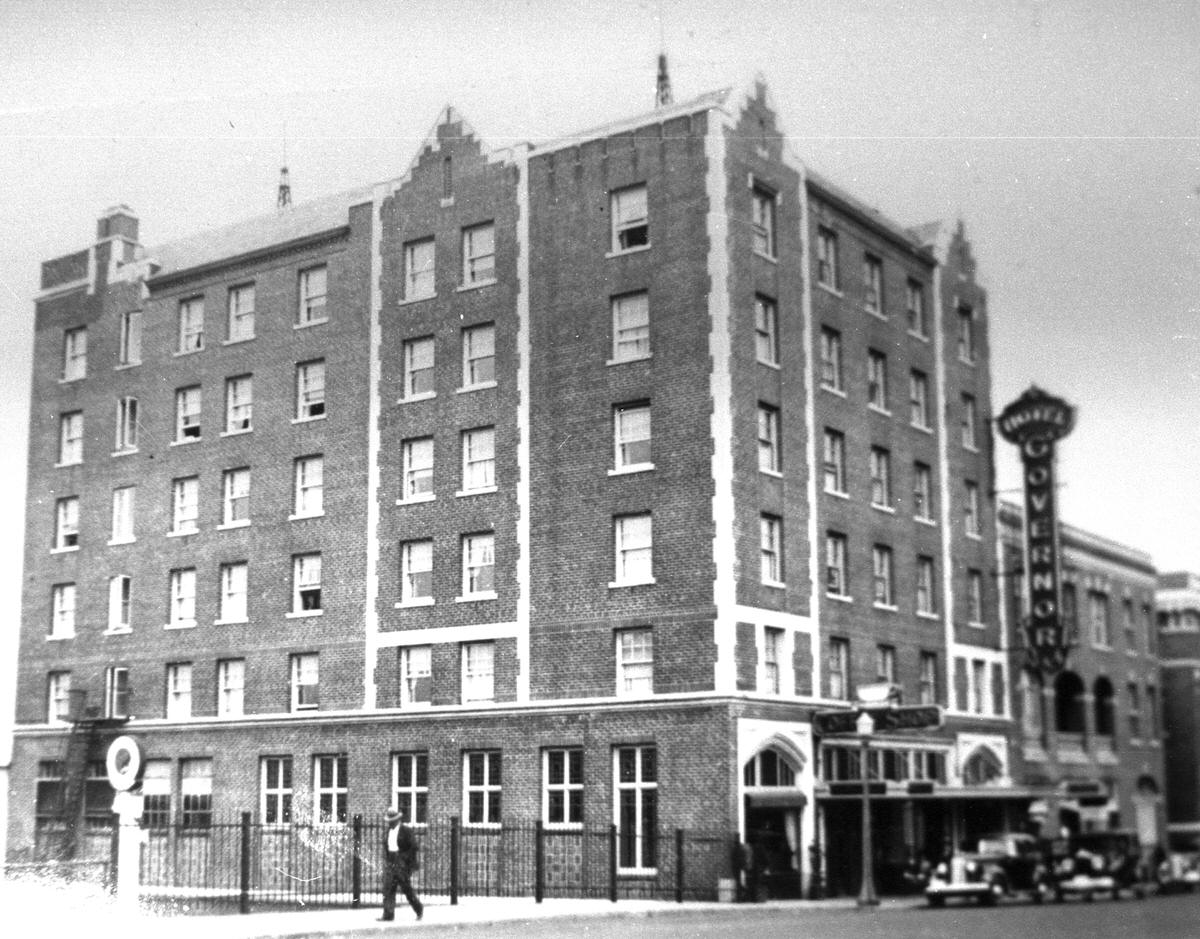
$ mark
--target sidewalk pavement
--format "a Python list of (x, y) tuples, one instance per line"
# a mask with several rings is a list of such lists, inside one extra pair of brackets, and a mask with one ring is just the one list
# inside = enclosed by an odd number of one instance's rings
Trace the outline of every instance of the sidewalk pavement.
[[(119, 903), (76, 887), (23, 887), (18, 891), (0, 890), (0, 908), (4, 909), (4, 923), (27, 927), (20, 935), (60, 936), (79, 929), (79, 934), (127, 939), (160, 939), (166, 931), (174, 939), (264, 939), (296, 939), (317, 935), (336, 936), (356, 932), (394, 933), (396, 929), (415, 930), (418, 936), (422, 927), (510, 922), (563, 918), (630, 917), (668, 915), (681, 911), (744, 912), (748, 907), (728, 903), (692, 902), (682, 904), (652, 900), (547, 899), (539, 905), (531, 898), (464, 897), (453, 907), (445, 896), (428, 898), (420, 923), (406, 905), (397, 906), (395, 922), (379, 922), (380, 908), (376, 905), (346, 908), (254, 912), (243, 915), (237, 913), (158, 916), (122, 907)], [(772, 901), (752, 908), (823, 909), (847, 909), (855, 906), (853, 897), (819, 901)], [(884, 899), (882, 909), (902, 909), (923, 902), (918, 898)]]

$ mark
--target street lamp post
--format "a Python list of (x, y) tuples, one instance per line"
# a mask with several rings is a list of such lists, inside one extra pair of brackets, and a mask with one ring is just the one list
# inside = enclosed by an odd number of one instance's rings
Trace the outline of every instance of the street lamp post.
[(869, 739), (874, 730), (874, 720), (868, 711), (863, 710), (856, 721), (856, 730), (861, 742), (860, 772), (861, 782), (862, 830), (862, 855), (861, 886), (857, 901), (859, 907), (877, 906), (879, 902), (874, 883), (873, 862), (872, 831), (870, 808), (870, 787), (868, 767)]

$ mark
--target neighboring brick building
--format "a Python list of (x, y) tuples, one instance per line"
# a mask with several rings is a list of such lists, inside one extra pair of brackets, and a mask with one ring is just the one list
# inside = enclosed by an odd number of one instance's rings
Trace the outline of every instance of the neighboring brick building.
[(1061, 523), (1062, 613), (1071, 644), (1065, 668), (1048, 681), (1027, 666), (1019, 624), (1027, 610), (1021, 509), (1005, 502), (1000, 509), (1008, 622), (1013, 624), (1014, 717), (1019, 735), (1016, 780), (1038, 797), (1029, 814), (1048, 832), (1125, 828), (1136, 830), (1145, 849), (1161, 843), (1165, 815), (1163, 806), (1164, 772), (1162, 701), (1154, 612), (1156, 573), (1149, 554)]
[[(140, 740), (149, 760), (143, 790), (161, 821), (195, 810), (334, 821), (397, 801), (413, 820), (458, 815), (471, 826), (514, 820), (618, 825), (622, 877), (633, 883), (656, 868), (654, 828), (707, 828), (757, 842), (774, 893), (798, 893), (823, 855), (832, 891), (856, 890), (858, 744), (812, 738), (812, 711), (848, 705), (857, 685), (898, 684), (906, 701), (944, 704), (947, 726), (876, 741), (873, 771), (887, 783), (875, 806), (882, 883), (891, 886), (910, 857), (1021, 822), (1032, 795), (1015, 787), (1006, 633), (997, 590), (987, 302), (962, 225), (903, 229), (808, 170), (789, 152), (762, 84), (748, 94), (716, 93), (556, 142), (493, 153), (448, 109), (404, 177), (151, 250), (139, 247), (137, 218), (122, 206), (104, 215), (95, 247), (46, 263), (37, 304), (26, 570), (9, 850), (18, 852), (61, 824), (61, 805), (119, 725)], [(98, 781), (73, 800), (102, 827), (107, 791)]]
[(1166, 766), (1165, 788), (1168, 830), (1181, 845), (1194, 844), (1200, 839), (1200, 575), (1188, 572), (1162, 573), (1158, 578), (1157, 593), (1159, 655), (1162, 669), (1163, 729), (1169, 756)]

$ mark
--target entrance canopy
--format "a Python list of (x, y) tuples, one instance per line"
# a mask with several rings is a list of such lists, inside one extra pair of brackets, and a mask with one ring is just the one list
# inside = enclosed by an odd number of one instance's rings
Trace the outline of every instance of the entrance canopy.
[(807, 798), (803, 792), (792, 789), (780, 788), (773, 790), (760, 790), (750, 791), (745, 794), (747, 805), (752, 808), (803, 808), (807, 803)]

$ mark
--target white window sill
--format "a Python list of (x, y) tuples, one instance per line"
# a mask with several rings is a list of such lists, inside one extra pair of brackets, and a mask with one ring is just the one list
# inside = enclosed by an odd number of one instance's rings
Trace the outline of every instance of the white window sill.
[(896, 514), (896, 510), (893, 506), (885, 505), (886, 504), (871, 503), (871, 508), (876, 511), (894, 515)]
[(250, 433), (253, 431), (253, 427), (247, 428), (223, 431), (218, 435), (222, 438), (236, 436)]
[(911, 428), (920, 432), (932, 435), (933, 431), (932, 427), (926, 425), (914, 424), (910, 423)]
[(243, 519), (221, 524), (216, 526), (216, 530), (231, 530), (248, 527), (250, 526), (251, 520), (247, 519)]
[(778, 264), (778, 259), (777, 257), (756, 249), (752, 249), (753, 255), (766, 261), (773, 264)]
[[(404, 710), (429, 708), (432, 707), (432, 700), (418, 701), (402, 700), (400, 707)], [(424, 828), (427, 823), (422, 823), (418, 824), (410, 824), (409, 827), (420, 827)]]
[(981, 630), (985, 630), (987, 628), (987, 624), (982, 622), (969, 620), (966, 625), (970, 628)]
[(971, 532), (967, 531), (969, 532), (965, 532), (965, 537), (972, 540), (977, 541), (982, 541), (982, 534), (975, 532)]
[(916, 615), (920, 618), (936, 621), (940, 621), (941, 618), (939, 614), (935, 612), (923, 611), (917, 611)]
[(408, 505), (432, 502), (436, 500), (436, 495), (432, 493), (431, 493), (394, 500), (396, 505)]
[[(501, 823), (491, 822), (477, 822), (473, 823), (467, 822), (463, 822), (461, 827), (471, 829), (496, 830), (500, 830), (502, 826)], [(477, 703), (475, 702), (464, 702), (464, 704), (469, 703)], [(485, 699), (489, 701), (494, 699)]]
[(463, 394), (497, 387), (497, 382), (493, 380), (467, 386), (463, 386), (455, 390), (457, 394)]
[(462, 490), (455, 492), (455, 498), (467, 497), (476, 495), (491, 494), (498, 492), (498, 487), (493, 486), (470, 490)]
[(293, 324), (293, 329), (302, 329), (323, 324), (329, 322), (329, 317), (322, 317), (296, 323)]
[(222, 346), (226, 346), (235, 345), (251, 341), (255, 339), (256, 335), (251, 335), (249, 336), (241, 337), (222, 340)]
[(52, 642), (66, 640), (75, 638), (75, 634), (73, 631), (69, 633), (51, 634), (46, 636), (46, 641)]
[(848, 492), (828, 489), (823, 489), (824, 493), (830, 496), (848, 501), (850, 498)]
[(181, 439), (177, 439), (170, 442), (169, 446), (173, 447), (186, 445), (203, 442), (200, 436), (195, 437), (190, 437)]
[(766, 367), (780, 372), (782, 369), (781, 365), (777, 362), (770, 361), (757, 358), (757, 363)]
[(290, 521), (324, 517), (325, 513), (321, 512), (306, 514), (291, 514), (286, 518)]
[(786, 589), (786, 583), (781, 581), (769, 580), (762, 580), (760, 585), (775, 589)]
[(326, 419), (325, 418), (326, 416), (323, 412), (322, 414), (304, 417), (299, 417), (291, 419), (291, 423), (292, 425), (309, 423)]
[[(301, 713), (314, 712), (318, 710), (318, 705), (293, 705), (291, 709), (291, 713)], [(330, 822), (320, 822), (315, 824), (319, 827), (323, 826), (332, 829), (336, 823)]]
[(452, 207), (455, 203), (455, 199), (452, 195), (448, 197), (444, 197), (440, 199), (439, 206), (443, 208)]
[(114, 627), (106, 629), (102, 634), (106, 636), (127, 635), (132, 633), (131, 627), (127, 626), (122, 626), (120, 627)]
[(641, 580), (619, 581), (608, 582), (608, 588), (613, 589), (631, 587), (645, 585), (653, 585), (657, 583), (656, 579), (652, 577), (650, 578)]
[(582, 823), (576, 822), (551, 822), (543, 821), (543, 829), (555, 831), (582, 831), (583, 827)]
[(168, 531), (165, 536), (171, 538), (178, 537), (184, 537), (200, 533), (198, 528), (192, 528), (190, 529)]
[(431, 597), (420, 597), (394, 603), (394, 608), (399, 609), (422, 607), (427, 607), (435, 605), (435, 598)]
[(833, 594), (827, 592), (825, 595), (827, 599), (842, 603), (853, 603), (853, 599), (851, 596), (843, 594)]
[(656, 877), (658, 873), (658, 868), (620, 868), (617, 872), (619, 877)]
[(483, 280), (468, 284), (464, 283), (456, 288), (456, 292), (460, 293), (467, 292), (494, 285), (499, 281), (494, 277), (487, 280)]
[(249, 622), (248, 618), (243, 617), (238, 619), (218, 619), (213, 621), (213, 626), (238, 625), (246, 624)]
[(494, 600), (498, 599), (498, 594), (494, 591), (487, 591), (478, 593), (455, 597), (454, 600), (455, 603), (465, 603)]
[(53, 464), (54, 468), (63, 468), (78, 465), (82, 465), (83, 461), (81, 460), (76, 460), (69, 462), (61, 462)]
[(974, 358), (967, 358), (960, 355), (957, 360), (962, 364), (969, 366), (973, 366), (977, 364), (977, 360)]
[(285, 613), (285, 619), (297, 619), (317, 617), (323, 615), (323, 609), (318, 609), (314, 610), (292, 611)]
[(135, 448), (129, 448), (113, 451), (110, 456), (114, 458), (126, 456), (138, 453), (138, 448), (134, 447)]
[(426, 300), (435, 299), (436, 297), (436, 292), (432, 293), (426, 294), (409, 298), (403, 298), (397, 301), (397, 306), (402, 307), (412, 305)]
[(87, 375), (81, 375), (76, 377), (68, 378), (64, 377), (57, 380), (57, 384), (64, 385), (84, 380)]
[(133, 536), (125, 538), (115, 538), (108, 541), (106, 546), (116, 546), (136, 543), (137, 539)]
[(869, 403), (867, 408), (871, 411), (890, 418), (892, 416), (892, 412), (888, 409), (880, 406), (874, 403)]
[(847, 392), (843, 389), (825, 384), (820, 385), (821, 390), (834, 395), (843, 399), (847, 399)]
[(652, 357), (652, 352), (644, 355), (632, 356), (624, 358), (613, 358), (606, 361), (604, 365), (610, 366), (650, 360)]
[(172, 353), (172, 356), (177, 358), (196, 354), (203, 351), (203, 346), (196, 349), (186, 350), (177, 350)]
[(890, 612), (898, 612), (899, 608), (898, 605), (875, 602), (872, 604), (874, 609)]
[(54, 548), (50, 549), (50, 554), (54, 555), (71, 553), (79, 551), (80, 547), (77, 545), (71, 546)]
[(930, 337), (926, 334), (914, 331), (910, 329), (906, 333), (911, 337), (920, 341), (928, 343), (930, 341)]
[(762, 475), (782, 479), (784, 474), (778, 470), (764, 468), (760, 467), (758, 472)]
[(195, 628), (197, 624), (195, 620), (183, 620), (185, 621), (171, 622), (164, 624), (163, 629), (166, 630), (179, 630)]
[(975, 454), (979, 454), (981, 452), (979, 447), (973, 444), (969, 444), (964, 442), (963, 445), (963, 449), (968, 452)]
[(114, 370), (119, 371), (130, 369), (142, 365), (141, 361), (134, 362), (122, 363), (114, 366)]
[(656, 468), (653, 463), (645, 463), (611, 469), (607, 471), (607, 476), (616, 476), (629, 475), (652, 471)]
[(921, 516), (914, 516), (914, 521), (930, 527), (937, 527), (937, 522), (935, 519)]
[(817, 285), (820, 289), (833, 296), (840, 298), (844, 297), (844, 293), (838, 288), (827, 284), (818, 280)]
[(436, 397), (436, 392), (424, 392), (404, 397), (397, 399), (397, 404), (403, 404), (433, 399)]
[(611, 250), (603, 256), (608, 259), (635, 254), (651, 250), (651, 244), (646, 244), (624, 249), (619, 249)]

